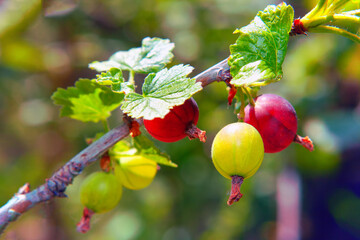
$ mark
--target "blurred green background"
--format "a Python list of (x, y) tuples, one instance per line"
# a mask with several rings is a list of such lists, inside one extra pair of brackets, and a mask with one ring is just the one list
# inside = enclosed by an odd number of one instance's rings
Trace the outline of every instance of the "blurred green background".
[[(79, 185), (87, 174), (99, 168), (97, 164), (88, 168), (66, 191), (70, 198), (56, 200), (38, 206), (10, 225), (2, 237), (6, 239), (37, 240), (84, 239), (121, 240), (146, 239), (166, 240), (295, 239), (360, 239), (360, 45), (342, 37), (325, 34), (311, 34), (307, 36), (291, 37), (287, 56), (283, 65), (284, 77), (282, 81), (263, 88), (260, 93), (272, 92), (287, 98), (297, 110), (299, 122), (299, 134), (310, 136), (315, 144), (315, 151), (311, 153), (295, 143), (279, 154), (267, 154), (259, 171), (244, 183), (242, 190), (244, 198), (229, 208), (226, 203), (231, 183), (215, 171), (210, 158), (210, 148), (213, 137), (223, 126), (237, 120), (232, 107), (228, 107), (226, 86), (222, 83), (213, 83), (194, 96), (200, 108), (199, 128), (207, 131), (208, 140), (205, 144), (185, 139), (176, 143), (155, 142), (180, 166), (176, 169), (162, 167), (154, 181), (148, 188), (138, 191), (125, 190), (119, 206), (111, 212), (95, 216), (92, 222), (92, 229), (85, 235), (76, 232), (76, 223), (81, 219), (82, 209), (79, 198)], [(232, 33), (235, 28), (247, 25), (259, 10), (280, 1), (248, 0), (82, 0), (2, 0), (0, 6), (0, 205), (4, 204), (27, 181), (35, 188), (73, 156), (86, 147), (85, 139), (102, 130), (101, 124), (85, 123), (59, 117), (59, 108), (51, 103), (50, 97), (56, 88), (71, 86), (79, 78), (94, 77), (96, 72), (87, 68), (87, 64), (95, 60), (106, 60), (113, 52), (140, 46), (142, 39), (146, 36), (168, 38), (176, 44), (174, 64), (185, 63), (195, 67), (194, 76), (227, 57), (229, 53), (229, 47), (238, 37)], [(294, 6), (296, 18), (302, 16), (315, 5), (315, 0), (297, 1), (287, 1)], [(121, 123), (121, 112), (116, 110), (110, 120), (112, 128)], [(139, 75), (136, 79), (140, 81), (144, 76)]]

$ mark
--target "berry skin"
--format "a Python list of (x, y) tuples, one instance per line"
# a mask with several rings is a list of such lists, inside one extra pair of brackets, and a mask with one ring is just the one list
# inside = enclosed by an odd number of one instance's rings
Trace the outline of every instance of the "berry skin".
[(240, 187), (244, 179), (248, 178), (255, 174), (262, 162), (264, 154), (264, 147), (262, 139), (257, 130), (252, 126), (246, 123), (237, 122), (228, 125), (221, 129), (216, 135), (212, 144), (211, 154), (214, 165), (218, 172), (226, 178), (232, 179), (232, 190), (227, 204), (230, 205), (234, 202), (238, 201), (242, 196), (240, 192)]
[(156, 118), (149, 120), (144, 119), (144, 126), (151, 136), (158, 140), (165, 142), (174, 142), (182, 139), (187, 136), (191, 139), (198, 138), (204, 142), (206, 141), (205, 132), (200, 130), (196, 126), (199, 116), (199, 112), (198, 107), (194, 99), (191, 98), (187, 100), (182, 105), (176, 106), (163, 118)]
[(294, 141), (298, 142), (311, 151), (314, 149), (311, 141), (308, 137), (304, 138), (301, 137), (296, 134), (297, 130), (297, 118), (295, 110), (287, 100), (275, 94), (263, 94), (254, 99), (255, 106), (247, 105), (245, 108), (245, 122), (255, 127), (261, 135), (263, 140), (266, 153), (273, 153), (282, 151), (290, 145)]
[(96, 213), (101, 213), (106, 212), (112, 209), (117, 205), (121, 198), (122, 194), (122, 186), (119, 180), (114, 175), (110, 173), (100, 172), (95, 172), (88, 176), (84, 181), (81, 186), (80, 195), (80, 200), (83, 205), (87, 208)]
[(153, 161), (138, 155), (136, 156), (128, 156), (119, 158), (114, 170), (115, 171), (115, 175), (121, 182), (124, 187), (134, 190), (138, 190), (147, 187), (153, 180), (157, 172), (157, 164)]

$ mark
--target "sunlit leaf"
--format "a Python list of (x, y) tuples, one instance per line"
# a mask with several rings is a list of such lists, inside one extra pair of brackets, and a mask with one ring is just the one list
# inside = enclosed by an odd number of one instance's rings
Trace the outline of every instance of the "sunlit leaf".
[(83, 79), (76, 82), (75, 87), (69, 87), (66, 89), (58, 88), (56, 92), (53, 94), (52, 98), (55, 104), (62, 106), (61, 112), (61, 116), (65, 116), (85, 122), (91, 121), (96, 122), (107, 119), (110, 115), (113, 110), (119, 107), (124, 97), (124, 94), (111, 91), (108, 87), (102, 86), (97, 83), (90, 80)]
[(115, 92), (122, 92), (126, 94), (132, 92), (134, 92), (134, 85), (128, 82), (125, 82), (121, 70), (117, 68), (111, 68), (106, 72), (102, 72), (101, 74), (97, 75), (97, 79), (94, 80), (101, 85), (104, 85), (111, 86), (111, 89)]
[(138, 136), (133, 138), (134, 143), (134, 147), (131, 147), (127, 141), (120, 141), (111, 148), (109, 152), (110, 156), (117, 158), (128, 156), (141, 156), (145, 158), (153, 161), (159, 164), (168, 166), (173, 167), (177, 167), (177, 165), (171, 161), (169, 156), (161, 151), (156, 147), (152, 141), (142, 134)]
[(142, 88), (143, 94), (132, 93), (128, 94), (122, 106), (122, 110), (130, 116), (134, 118), (138, 118), (142, 117), (150, 120), (157, 117), (162, 118), (175, 106), (180, 105), (194, 94), (202, 89), (201, 84), (196, 82), (196, 80), (188, 78), (187, 75), (194, 69), (190, 66), (186, 65), (178, 65), (168, 69), (164, 69), (157, 73), (149, 74), (146, 78)]
[(164, 153), (159, 149), (158, 149), (152, 141), (142, 134), (134, 138), (134, 146), (139, 152), (143, 157), (147, 158), (156, 162), (160, 164), (173, 167), (177, 167), (177, 164), (173, 163), (168, 155)]
[(255, 18), (250, 24), (235, 31), (234, 33), (239, 33), (240, 35), (235, 44), (230, 46), (231, 55), (229, 59), (229, 63), (233, 79), (230, 83), (238, 87), (243, 86), (262, 86), (281, 79), (283, 73), (281, 67), (286, 54), (289, 36), (292, 24), (294, 13), (293, 8), (289, 5), (283, 3), (277, 6), (269, 5), (264, 11), (260, 11)]
[(133, 48), (127, 51), (119, 51), (112, 55), (108, 61), (98, 62), (89, 63), (89, 67), (98, 71), (106, 71), (113, 67), (123, 70), (133, 71), (139, 73), (148, 73), (157, 72), (166, 66), (172, 59), (174, 55), (170, 52), (174, 49), (174, 44), (167, 39), (153, 38), (148, 37), (143, 39), (141, 47), (137, 48)]

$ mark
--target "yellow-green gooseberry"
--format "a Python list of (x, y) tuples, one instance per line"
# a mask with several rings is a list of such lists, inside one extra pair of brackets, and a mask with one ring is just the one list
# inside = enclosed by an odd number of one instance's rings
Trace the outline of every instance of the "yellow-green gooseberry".
[(88, 176), (84, 181), (81, 186), (80, 191), (80, 200), (83, 205), (87, 208), (96, 213), (106, 212), (112, 209), (117, 205), (121, 198), (122, 194), (122, 186), (120, 182), (116, 176), (112, 173), (100, 172), (95, 172)]
[(157, 166), (156, 162), (139, 155), (132, 156), (123, 156), (117, 159), (114, 170), (115, 174), (121, 182), (124, 187), (134, 190), (138, 190), (147, 187), (153, 180), (156, 174), (157, 170)]
[(211, 152), (213, 163), (218, 172), (225, 177), (232, 180), (232, 184), (231, 193), (228, 202), (228, 206), (237, 201), (243, 196), (240, 192), (240, 187), (244, 179), (251, 177), (259, 168), (262, 162), (264, 154), (264, 145), (260, 134), (254, 127), (246, 123), (240, 122), (233, 123), (226, 126), (219, 131), (213, 140)]

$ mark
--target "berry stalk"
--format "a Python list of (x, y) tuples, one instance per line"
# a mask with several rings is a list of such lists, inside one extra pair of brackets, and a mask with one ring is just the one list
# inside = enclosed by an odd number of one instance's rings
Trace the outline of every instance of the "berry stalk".
[(190, 98), (181, 105), (176, 106), (163, 118), (156, 118), (149, 120), (144, 119), (144, 125), (149, 134), (156, 139), (165, 142), (174, 142), (182, 139), (187, 136), (191, 139), (198, 138), (205, 143), (206, 138), (205, 135), (205, 131), (202, 131), (196, 127), (198, 121), (199, 115), (199, 110), (195, 100), (192, 98)]
[(243, 92), (245, 93), (248, 98), (249, 104), (254, 107), (255, 105), (254, 99), (253, 98), (247, 87), (242, 87)]
[(213, 164), (217, 171), (227, 179), (231, 179), (232, 183), (231, 192), (227, 204), (230, 205), (240, 200), (242, 196), (240, 188), (245, 178), (249, 178), (255, 174), (259, 168), (263, 160), (264, 154), (264, 145), (260, 134), (255, 127), (243, 122), (237, 122), (226, 125), (216, 135), (213, 141), (211, 149), (211, 153)]
[(185, 132), (189, 139), (192, 140), (197, 138), (202, 142), (206, 142), (206, 131), (200, 130), (202, 129), (197, 128), (195, 124), (191, 124), (191, 125)]
[(232, 179), (231, 192), (228, 200), (227, 203), (229, 206), (233, 204), (233, 203), (238, 201), (242, 198), (243, 194), (240, 192), (240, 188), (243, 182), (244, 178), (240, 176), (235, 175), (231, 177)]
[(92, 217), (95, 213), (91, 210), (85, 207), (84, 206), (83, 215), (80, 221), (77, 225), (77, 231), (82, 233), (86, 233), (90, 228), (90, 221)]
[(306, 137), (302, 137), (298, 135), (296, 135), (294, 141), (295, 142), (301, 145), (310, 151), (313, 151), (314, 150), (314, 146), (311, 139), (307, 136)]

